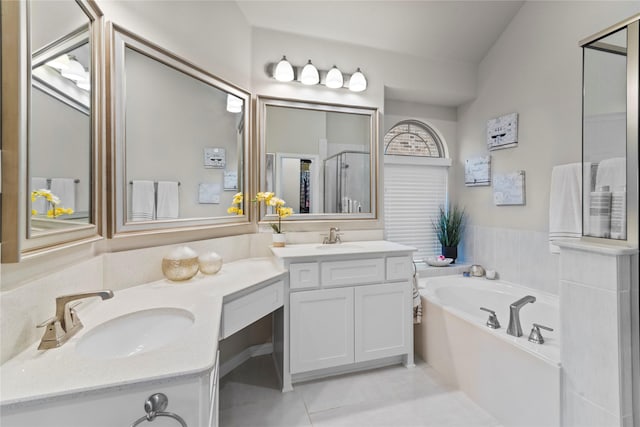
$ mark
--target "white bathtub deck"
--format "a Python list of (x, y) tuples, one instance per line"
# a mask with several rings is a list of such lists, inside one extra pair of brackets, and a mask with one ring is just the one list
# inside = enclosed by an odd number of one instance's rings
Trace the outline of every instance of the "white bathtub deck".
[(400, 365), (304, 383), (295, 385), (293, 392), (281, 393), (278, 389), (277, 377), (270, 356), (262, 356), (250, 360), (222, 379), (220, 388), (221, 426), (265, 427), (270, 426), (391, 426), (395, 427), (414, 426), (437, 427), (499, 427), (498, 421), (470, 400), (464, 393), (446, 386), (437, 374), (420, 359), (416, 359), (416, 368), (408, 369)]

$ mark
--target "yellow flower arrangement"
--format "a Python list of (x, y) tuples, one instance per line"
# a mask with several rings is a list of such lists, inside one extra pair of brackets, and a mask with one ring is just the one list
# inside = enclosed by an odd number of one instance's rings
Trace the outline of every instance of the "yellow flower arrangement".
[[(282, 234), (281, 220), (293, 214), (293, 208), (289, 207), (285, 207), (286, 202), (283, 199), (277, 198), (273, 192), (258, 192), (252, 202), (260, 203), (264, 202), (265, 206), (269, 206), (273, 207), (278, 217), (278, 223), (272, 223), (270, 224), (275, 233)], [(232, 206), (228, 208), (227, 212), (230, 214), (242, 215), (242, 211), (243, 193), (236, 193), (232, 202)]]
[[(38, 197), (43, 197), (51, 204), (52, 208), (47, 210), (47, 218), (55, 218), (61, 215), (67, 214), (69, 215), (74, 213), (74, 210), (70, 208), (58, 207), (60, 203), (60, 199), (49, 190), (45, 189), (39, 189), (31, 192), (31, 201), (34, 202), (36, 201)], [(36, 215), (38, 214), (37, 210), (33, 209), (31, 211), (32, 215)]]

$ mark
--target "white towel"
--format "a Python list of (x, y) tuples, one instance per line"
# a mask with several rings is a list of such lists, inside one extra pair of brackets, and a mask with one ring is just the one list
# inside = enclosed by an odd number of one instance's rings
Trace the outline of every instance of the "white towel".
[(626, 187), (626, 159), (620, 157), (618, 158), (613, 158), (602, 160), (598, 166), (596, 176), (595, 191), (598, 191), (602, 187), (609, 186), (609, 191), (619, 191)]
[[(42, 197), (38, 197), (35, 201), (32, 202), (31, 209), (36, 210), (38, 214), (46, 214), (48, 205), (46, 199)], [(46, 178), (36, 177), (31, 177), (31, 191), (42, 190), (47, 190), (47, 182)]]
[(559, 165), (554, 167), (552, 171), (551, 178), (549, 210), (549, 233), (550, 249), (551, 253), (559, 253), (559, 248), (553, 241), (564, 239), (580, 239), (582, 232), (582, 173), (583, 169), (581, 163), (571, 163), (573, 164)]
[(69, 208), (75, 210), (76, 189), (76, 185), (74, 179), (68, 178), (51, 178), (51, 192), (60, 199), (60, 203), (57, 207)]
[(153, 220), (155, 211), (155, 190), (153, 181), (139, 180), (134, 180), (132, 184), (132, 198), (131, 221), (140, 221)]
[(159, 181), (157, 191), (157, 202), (156, 219), (175, 219), (179, 217), (179, 186), (177, 182), (167, 181)]

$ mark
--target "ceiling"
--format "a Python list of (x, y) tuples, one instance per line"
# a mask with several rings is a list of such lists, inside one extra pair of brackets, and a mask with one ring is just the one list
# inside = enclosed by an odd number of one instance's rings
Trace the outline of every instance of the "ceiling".
[(277, 1), (265, 0), (259, 1), (237, 0), (238, 5), (251, 26), (339, 41), (436, 60), (444, 60), (479, 63), (521, 7), (524, 1), (507, 0), (495, 1), (474, 0), (470, 1), (383, 0), (335, 1), (301, 0)]

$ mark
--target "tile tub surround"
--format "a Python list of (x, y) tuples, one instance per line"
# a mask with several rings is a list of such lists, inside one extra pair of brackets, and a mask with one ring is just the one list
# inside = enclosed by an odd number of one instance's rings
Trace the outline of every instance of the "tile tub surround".
[[(165, 378), (187, 375), (211, 369), (216, 357), (221, 312), (224, 297), (265, 282), (284, 278), (287, 273), (275, 264), (272, 258), (253, 258), (226, 264), (218, 274), (211, 276), (198, 275), (188, 281), (177, 283), (164, 279), (117, 292), (113, 298), (83, 308), (79, 307), (78, 314), (85, 327), (60, 348), (38, 352), (36, 342), (0, 367), (2, 378), (1, 389), (2, 405), (24, 403), (43, 398), (50, 398)], [(83, 357), (74, 350), (78, 343), (93, 327), (103, 322), (128, 313), (158, 307), (172, 307), (186, 309), (195, 315), (194, 325), (175, 341), (159, 350), (142, 353), (130, 358), (119, 358), (100, 360)], [(157, 357), (160, 350), (163, 357)], [(32, 378), (38, 379), (34, 385)]]
[(559, 294), (559, 255), (549, 253), (548, 233), (536, 231), (468, 225), (464, 236), (463, 257), (466, 263), (482, 265), (486, 269), (496, 270), (499, 279), (538, 290), (543, 292), (555, 294)]
[(563, 415), (563, 426), (576, 427), (601, 425), (612, 426), (624, 426), (637, 425), (639, 420), (633, 420), (631, 343), (632, 339), (631, 306), (632, 266), (637, 264), (638, 250), (623, 247), (581, 242), (558, 242), (561, 249), (560, 313), (562, 341)]

